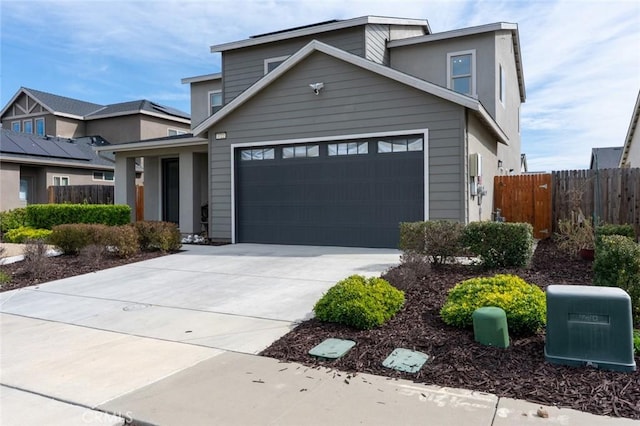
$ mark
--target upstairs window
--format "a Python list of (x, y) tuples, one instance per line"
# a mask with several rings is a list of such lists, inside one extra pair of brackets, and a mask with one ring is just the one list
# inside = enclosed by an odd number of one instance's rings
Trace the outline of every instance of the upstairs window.
[(20, 121), (13, 121), (12, 124), (12, 131), (17, 132), (19, 133), (21, 130), (21, 125)]
[(447, 56), (447, 73), (448, 77), (447, 82), (447, 87), (452, 90), (470, 96), (475, 96), (476, 91), (475, 84), (476, 80), (475, 73), (475, 50), (474, 50), (460, 52), (450, 53)]
[(280, 56), (282, 57), (277, 57), (265, 59), (264, 62), (264, 75), (265, 75), (272, 71), (278, 66), (284, 62), (285, 60), (289, 58), (289, 56)]
[(39, 136), (45, 136), (45, 119), (43, 118), (37, 118), (36, 120), (35, 118), (36, 134)]
[(168, 129), (168, 136), (175, 136), (180, 135), (187, 134), (187, 132), (182, 130), (174, 129)]
[(221, 90), (217, 90), (209, 92), (209, 104), (210, 114), (214, 114), (215, 113), (221, 109), (223, 105), (222, 98), (222, 94)]
[(32, 134), (33, 132), (33, 124), (32, 120), (24, 120), (23, 123), (23, 129), (24, 133), (27, 133)]

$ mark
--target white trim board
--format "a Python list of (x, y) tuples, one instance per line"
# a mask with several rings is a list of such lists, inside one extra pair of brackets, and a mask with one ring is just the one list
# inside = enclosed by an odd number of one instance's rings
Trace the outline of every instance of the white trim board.
[(230, 144), (231, 186), (231, 243), (236, 244), (236, 214), (235, 177), (236, 149), (251, 147), (282, 145), (302, 144), (361, 139), (365, 139), (377, 137), (385, 137), (423, 134), (424, 182), (424, 221), (429, 220), (429, 166), (428, 162), (429, 158), (429, 148), (428, 129), (412, 129), (410, 130), (404, 130), (383, 132), (352, 134), (306, 138), (301, 138), (255, 142), (251, 142)]

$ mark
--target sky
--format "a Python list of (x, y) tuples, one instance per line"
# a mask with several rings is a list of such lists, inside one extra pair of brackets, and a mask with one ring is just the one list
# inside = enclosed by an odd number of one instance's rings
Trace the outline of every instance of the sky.
[(4, 107), (21, 86), (100, 104), (106, 104), (145, 99), (190, 112), (189, 87), (181, 78), (220, 72), (220, 53), (210, 54), (210, 45), (245, 39), (253, 35), (334, 19), (347, 19), (367, 15), (428, 19), (433, 33), (497, 22), (518, 23), (527, 99), (521, 110), (522, 153), (526, 153), (530, 172), (589, 168), (592, 147), (623, 146), (640, 86), (640, 0), (565, 1), (537, 0), (436, 1), (424, 0), (281, 0), (259, 1), (235, 0), (113, 0), (107, 1), (43, 0), (0, 0), (0, 101)]

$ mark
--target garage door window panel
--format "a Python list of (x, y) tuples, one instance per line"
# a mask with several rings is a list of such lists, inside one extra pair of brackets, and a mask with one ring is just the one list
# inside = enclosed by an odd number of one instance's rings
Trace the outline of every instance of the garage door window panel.
[(384, 153), (409, 152), (423, 151), (423, 142), (422, 138), (413, 137), (415, 138), (402, 139), (386, 140), (378, 140), (378, 153)]
[(253, 149), (245, 149), (241, 151), (241, 157), (240, 157), (242, 161), (263, 160), (273, 160), (275, 157), (275, 152), (274, 148), (255, 148)]
[(315, 157), (319, 157), (319, 145), (297, 145), (293, 146), (283, 147), (282, 152), (282, 159)]

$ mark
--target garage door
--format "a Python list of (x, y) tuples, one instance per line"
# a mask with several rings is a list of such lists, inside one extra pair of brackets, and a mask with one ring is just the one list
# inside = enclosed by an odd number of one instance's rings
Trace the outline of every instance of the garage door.
[(236, 173), (236, 240), (241, 242), (369, 247), (398, 247), (399, 222), (424, 220), (424, 144), (422, 136), (405, 137), (290, 145), (265, 146), (235, 149)]

